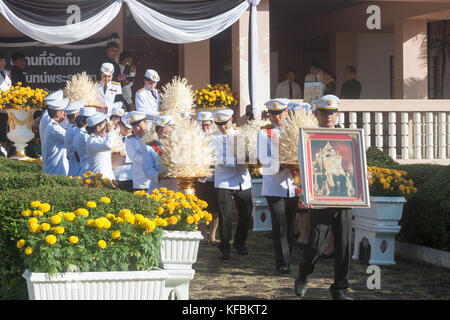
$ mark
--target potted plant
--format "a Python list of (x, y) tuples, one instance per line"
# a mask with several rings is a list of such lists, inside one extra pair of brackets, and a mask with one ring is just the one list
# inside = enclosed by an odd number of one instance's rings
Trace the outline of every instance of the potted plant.
[(125, 208), (113, 214), (108, 206), (111, 200), (104, 196), (98, 201), (88, 201), (83, 208), (56, 208), (47, 203), (32, 201), (29, 207), (21, 212), (23, 218), (19, 224), (23, 237), (16, 242), (24, 259), (26, 270), (22, 276), (27, 280), (29, 299), (162, 299), (166, 280), (168, 276), (166, 272), (158, 269), (160, 242), (163, 226), (167, 221), (155, 216), (147, 216), (132, 212)]
[(403, 206), (406, 201), (405, 196), (417, 192), (414, 183), (411, 179), (407, 179), (407, 171), (373, 167), (367, 167), (370, 174), (369, 185), (369, 190), (371, 197), (370, 208), (356, 208), (352, 209), (352, 213), (355, 218), (353, 224), (355, 231), (355, 242), (353, 259), (359, 259), (360, 250), (360, 246), (364, 239), (370, 244), (371, 249), (369, 264), (387, 265), (395, 264), (394, 258), (395, 248), (395, 236), (400, 230), (398, 223), (402, 216)]
[(213, 87), (210, 83), (204, 88), (195, 90), (194, 95), (194, 101), (197, 112), (202, 111), (214, 111), (227, 108), (234, 109), (238, 104), (238, 100), (236, 94), (232, 91), (228, 84), (215, 84)]
[(27, 144), (34, 136), (32, 129), (33, 121), (34, 123), (33, 115), (35, 111), (44, 107), (44, 99), (47, 94), (47, 92), (42, 89), (32, 89), (29, 87), (23, 87), (19, 81), (16, 86), (12, 86), (9, 90), (0, 93), (0, 108), (6, 111), (8, 115), (8, 122), (7, 122), (9, 129), (7, 135), (8, 139), (13, 142), (16, 149), (16, 154), (13, 158), (22, 159), (27, 159), (25, 152), (25, 148)]

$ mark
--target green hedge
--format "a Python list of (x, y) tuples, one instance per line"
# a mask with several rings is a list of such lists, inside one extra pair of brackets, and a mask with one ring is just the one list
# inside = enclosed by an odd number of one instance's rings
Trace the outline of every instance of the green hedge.
[(47, 185), (38, 187), (11, 190), (4, 192), (0, 192), (0, 270), (1, 277), (0, 290), (0, 299), (27, 299), (26, 284), (22, 277), (24, 266), (18, 250), (16, 246), (16, 241), (24, 236), (21, 233), (19, 227), (21, 216), (21, 211), (29, 208), (29, 204), (33, 201), (38, 200), (42, 202), (46, 202), (59, 208), (75, 208), (85, 207), (86, 202), (90, 200), (98, 202), (101, 197), (108, 197), (112, 200), (109, 206), (112, 213), (116, 213), (122, 209), (129, 209), (133, 212), (140, 213), (149, 216), (153, 216), (156, 211), (157, 205), (153, 200), (118, 190), (100, 189), (93, 188), (60, 186), (56, 185)]
[(415, 182), (418, 192), (408, 198), (408, 202), (405, 204), (401, 221), (401, 230), (397, 237), (398, 240), (434, 248), (447, 251), (450, 251), (450, 166), (428, 165), (422, 164), (420, 165), (401, 165), (398, 169), (407, 171), (410, 178)]
[(366, 154), (367, 165), (370, 167), (375, 166), (375, 167), (384, 168), (396, 168), (399, 164), (393, 160), (390, 156), (374, 146), (372, 146), (367, 149)]
[(42, 168), (40, 163), (32, 162), (20, 161), (4, 157), (0, 157), (0, 172), (12, 171), (15, 172), (19, 173), (28, 172), (32, 172), (37, 173), (42, 172)]
[(79, 181), (74, 179), (70, 179), (64, 176), (54, 175), (48, 175), (41, 172), (33, 173), (35, 172), (23, 172), (19, 174), (13, 171), (7, 171), (5, 172), (0, 172), (0, 191), (6, 191), (16, 189), (30, 188), (34, 188), (42, 186), (71, 186), (75, 187), (80, 185)]

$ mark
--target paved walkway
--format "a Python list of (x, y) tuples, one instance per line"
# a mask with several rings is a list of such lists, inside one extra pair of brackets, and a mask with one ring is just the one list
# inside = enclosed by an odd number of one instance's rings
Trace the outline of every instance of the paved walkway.
[[(298, 262), (302, 250), (295, 248), (292, 267), (293, 274), (287, 275), (280, 275), (275, 271), (272, 240), (267, 236), (268, 232), (250, 232), (248, 242), (249, 256), (239, 256), (233, 249), (230, 261), (221, 261), (218, 248), (208, 244), (200, 244), (198, 260), (194, 266), (196, 273), (190, 288), (190, 299), (267, 299), (284, 300), (299, 299), (295, 294), (293, 288), (294, 281), (298, 271)], [(450, 300), (450, 270), (416, 262), (399, 261), (395, 266), (381, 266), (381, 289), (369, 290), (366, 285), (367, 279), (370, 275), (366, 273), (369, 263), (352, 260), (350, 271), (350, 285), (349, 292), (353, 298), (367, 300), (440, 299)], [(334, 279), (333, 259), (320, 259), (309, 283), (306, 299), (332, 299), (328, 289)]]

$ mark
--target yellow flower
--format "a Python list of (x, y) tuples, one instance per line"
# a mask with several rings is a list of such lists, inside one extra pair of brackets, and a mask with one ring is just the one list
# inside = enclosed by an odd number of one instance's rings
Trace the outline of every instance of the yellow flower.
[(162, 215), (164, 212), (164, 208), (163, 207), (159, 207), (157, 211), (158, 216), (159, 215)]
[(56, 227), (54, 227), (51, 229), (54, 233), (59, 234), (59, 235), (64, 233), (65, 231), (64, 227), (60, 226)]
[(40, 225), (36, 223), (34, 224), (29, 225), (29, 231), (32, 233), (36, 233), (40, 231)]
[(129, 223), (133, 225), (135, 224), (135, 217), (131, 214), (127, 214), (124, 216), (124, 220)]
[(194, 223), (194, 218), (192, 216), (188, 216), (186, 219), (186, 221), (189, 225), (190, 224)]
[(44, 213), (48, 212), (49, 210), (50, 212), (51, 207), (48, 203), (44, 203), (40, 205), (39, 206), (39, 210), (43, 212)]
[(21, 214), (22, 214), (23, 217), (29, 217), (32, 213), (30, 209), (25, 209), (27, 210), (22, 210)]
[(33, 217), (29, 219), (28, 220), (28, 225), (35, 224), (39, 223), (38, 222), (38, 219), (34, 217)]
[(70, 222), (73, 222), (75, 219), (76, 218), (75, 213), (71, 212), (67, 212), (65, 213), (64, 214), (64, 219)]
[(95, 219), (95, 226), (100, 229), (106, 228), (108, 225), (109, 223), (109, 227), (111, 225), (110, 221), (106, 218), (105, 217), (102, 217)]
[(125, 215), (131, 214), (131, 211), (128, 209), (123, 209), (119, 211), (119, 215), (122, 219), (126, 216)]
[(75, 215), (80, 216), (88, 217), (89, 213), (87, 209), (81, 208), (79, 210), (78, 208), (75, 212), (74, 211)]
[(92, 201), (88, 201), (86, 204), (87, 207), (90, 208), (96, 208), (97, 204), (96, 206), (96, 202)]
[(69, 242), (73, 244), (75, 244), (79, 242), (79, 238), (76, 236), (73, 236), (69, 237)]
[(50, 224), (46, 223), (42, 223), (41, 228), (41, 230), (46, 231), (50, 230), (51, 227)]
[(61, 221), (61, 217), (59, 215), (55, 215), (50, 218), (50, 222), (55, 225), (60, 223)]
[(110, 198), (106, 197), (103, 197), (99, 200), (103, 203), (108, 204), (111, 202)]
[(161, 188), (160, 187), (160, 192), (165, 193), (167, 192), (167, 188), (163, 188), (165, 187)]
[(40, 206), (40, 202), (38, 201), (35, 201), (31, 202), (30, 206), (33, 208), (38, 208)]
[(25, 250), (25, 254), (27, 255), (31, 255), (33, 250), (32, 249), (31, 247), (27, 247)]
[(99, 240), (98, 243), (98, 247), (102, 249), (106, 248), (107, 244), (106, 243), (104, 240)]
[(111, 237), (112, 239), (116, 239), (120, 237), (121, 235), (120, 231), (118, 230), (116, 230), (111, 233)]
[(52, 235), (47, 235), (45, 239), (47, 243), (51, 245), (55, 244), (57, 240), (56, 236)]
[(17, 248), (21, 249), (26, 243), (27, 242), (23, 239), (22, 239), (18, 241), (17, 244)]
[(171, 224), (175, 225), (178, 221), (177, 217), (176, 216), (172, 216), (168, 219), (171, 219), (169, 220), (170, 224)]

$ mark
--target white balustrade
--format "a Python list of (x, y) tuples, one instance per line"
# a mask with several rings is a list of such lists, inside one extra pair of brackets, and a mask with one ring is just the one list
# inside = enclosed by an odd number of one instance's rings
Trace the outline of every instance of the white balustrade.
[(365, 146), (367, 150), (371, 145), (371, 127), (370, 123), (371, 119), (370, 114), (369, 112), (364, 112), (363, 115), (363, 131), (365, 142)]
[(376, 112), (375, 115), (375, 144), (378, 149), (383, 150), (383, 114), (380, 112)]
[(409, 137), (408, 132), (409, 134), (409, 129), (408, 125), (409, 117), (408, 113), (403, 112), (402, 114), (401, 112), (401, 135), (402, 137), (401, 141), (402, 155), (402, 159), (409, 159)]
[(426, 146), (425, 145), (426, 155), (426, 159), (434, 159), (434, 139), (433, 135), (434, 131), (433, 124), (433, 113), (431, 112), (427, 112), (426, 115), (426, 142), (425, 140)]
[(355, 112), (350, 112), (349, 114), (349, 118), (350, 126), (348, 126), (352, 129), (357, 129), (357, 113)]
[(414, 114), (414, 132), (415, 130), (414, 137), (414, 158), (419, 160), (422, 159), (422, 117), (421, 113), (417, 112), (415, 113)]
[(394, 160), (397, 158), (396, 143), (396, 117), (396, 113), (394, 112), (389, 112), (389, 154)]

